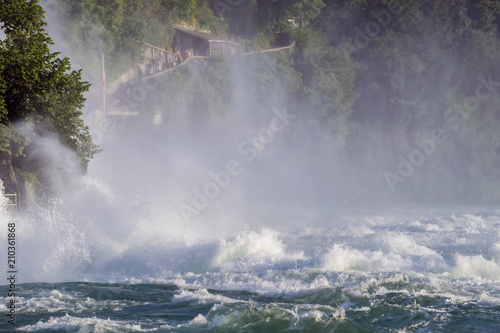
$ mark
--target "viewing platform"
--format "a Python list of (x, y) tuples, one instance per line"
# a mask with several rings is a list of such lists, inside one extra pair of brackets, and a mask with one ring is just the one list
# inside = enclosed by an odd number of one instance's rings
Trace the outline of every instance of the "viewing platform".
[[(130, 90), (140, 82), (163, 75), (167, 75), (176, 69), (187, 64), (191, 61), (202, 61), (215, 56), (225, 56), (238, 55), (249, 56), (273, 52), (285, 52), (289, 57), (296, 42), (283, 34), (279, 34), (275, 43), (275, 47), (267, 49), (254, 51), (244, 52), (244, 47), (239, 43), (230, 40), (207, 32), (187, 29), (179, 27), (171, 27), (175, 31), (174, 40), (174, 44), (172, 48), (163, 48), (139, 41), (145, 48), (142, 61), (132, 68), (109, 86), (107, 93), (113, 95), (118, 93), (120, 100), (126, 100), (129, 95), (133, 92)], [(109, 116), (118, 116), (122, 117), (137, 116), (139, 111), (131, 111), (126, 108), (117, 108), (112, 105), (110, 110), (105, 113)]]

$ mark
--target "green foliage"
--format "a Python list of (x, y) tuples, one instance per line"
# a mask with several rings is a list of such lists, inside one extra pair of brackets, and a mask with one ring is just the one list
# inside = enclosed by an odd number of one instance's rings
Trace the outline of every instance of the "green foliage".
[[(347, 54), (359, 64), (355, 89), (359, 95), (351, 119), (371, 132), (374, 128), (387, 137), (386, 141), (397, 156), (397, 151), (408, 153), (417, 148), (414, 142), (431, 136), (432, 131), (445, 127), (444, 113), (449, 109), (454, 110), (460, 121), (460, 127), (448, 130), (450, 139), (440, 153), (430, 157), (422, 173), (411, 177), (405, 184), (410, 190), (401, 197), (434, 189), (433, 182), (455, 179), (454, 194), (466, 198), (477, 194), (483, 190), (471, 189), (471, 184), (481, 184), (485, 190), (484, 178), (500, 174), (498, 115), (495, 105), (500, 91), (492, 92), (486, 100), (480, 102), (478, 109), (464, 117), (465, 112), (463, 104), (466, 97), (475, 95), (481, 83), (477, 77), (492, 77), (495, 82), (500, 81), (498, 53), (500, 49), (498, 34), (499, 10), (497, 2), (453, 0), (401, 2), (400, 12), (389, 12), (387, 2), (368, 0), (360, 3), (329, 1), (318, 27), (327, 34), (331, 45), (343, 47)], [(383, 28), (372, 13), (388, 13), (390, 17)], [(368, 22), (379, 25), (380, 30), (368, 35)], [(492, 197), (486, 191), (475, 197)], [(451, 174), (443, 178), (443, 168)], [(359, 42), (363, 34), (365, 39), (362, 46)], [(374, 137), (372, 141), (382, 140)]]
[(61, 0), (56, 0), (59, 5), (59, 10), (70, 28), (65, 31), (65, 37), (70, 46), (75, 59), (83, 66), (91, 77), (99, 78), (101, 71), (101, 55), (105, 54), (107, 66), (107, 78), (113, 80), (125, 72), (143, 57), (143, 46), (141, 42), (151, 44), (162, 48), (172, 46), (173, 38), (172, 26), (183, 22), (221, 34), (225, 32), (222, 23), (214, 14), (206, 1), (198, 2), (194, 0), (150, 0), (146, 1), (126, 0), (108, 0), (104, 1), (86, 0), (65, 1)]
[[(203, 122), (214, 118), (223, 116), (227, 112), (231, 96), (231, 89), (228, 81), (230, 65), (225, 58), (211, 58), (207, 63), (191, 64), (182, 67), (165, 77), (161, 84), (157, 90), (158, 93), (153, 92), (147, 102), (144, 109), (163, 112), (165, 117), (182, 117), (190, 119), (191, 125), (195, 126), (202, 125)], [(159, 105), (163, 106), (161, 110), (155, 110)]]
[[(222, 57), (214, 57), (198, 63), (190, 63), (162, 77), (162, 81), (159, 87), (151, 92), (145, 105), (144, 110), (163, 113), (164, 118), (186, 119), (191, 128), (200, 128), (237, 110), (244, 113), (271, 112), (275, 108), (282, 108), (289, 94), (295, 94), (300, 88), (300, 73), (294, 70), (289, 60), (279, 54), (265, 54), (259, 55), (235, 57), (230, 59)], [(234, 82), (235, 70), (238, 74), (238, 83)], [(236, 94), (239, 100), (233, 99)]]
[(196, 1), (194, 0), (162, 0), (164, 6), (165, 6), (167, 10), (172, 11), (177, 11), (179, 16), (183, 18), (188, 18), (192, 17), (196, 9)]
[(348, 117), (353, 111), (353, 106), (358, 96), (356, 89), (356, 84), (358, 65), (340, 49), (329, 45), (326, 36), (313, 27), (304, 27), (295, 30), (290, 34), (297, 43), (293, 57), (293, 66), (301, 74), (302, 82), (302, 93), (299, 98), (302, 102), (301, 108), (307, 111), (310, 117), (314, 117), (324, 123), (329, 124), (330, 135), (334, 135), (340, 144), (345, 144), (349, 131)]
[(220, 1), (212, 1), (213, 6), (220, 5), (219, 13), (228, 23), (228, 29), (231, 35), (239, 37), (248, 40), (261, 39), (262, 35), (267, 36), (268, 41), (274, 40), (274, 32), (289, 32), (298, 26), (306, 26), (318, 19), (321, 11), (325, 4), (322, 0), (250, 0), (248, 1), (232, 1), (223, 2), (222, 6)]
[(287, 106), (287, 99), (300, 94), (302, 86), (301, 74), (294, 69), (290, 60), (280, 53), (267, 53), (262, 54), (258, 54), (247, 57), (240, 58), (236, 65), (240, 70), (243, 77), (247, 80), (244, 99), (248, 101), (245, 105), (246, 111), (250, 113), (254, 110), (264, 110), (281, 109)]
[(70, 42), (72, 52), (77, 61), (85, 67), (91, 76), (99, 77), (101, 72), (101, 54), (105, 54), (108, 61), (108, 74), (111, 79), (119, 75), (126, 68), (132, 66), (142, 53), (142, 47), (136, 40), (144, 40), (146, 33), (146, 21), (142, 18), (143, 6), (142, 2), (131, 0), (109, 0), (96, 2), (92, 0), (81, 0), (77, 1), (59, 1), (59, 10), (70, 28), (64, 31), (66, 39)]
[(90, 84), (81, 80), (81, 71), (72, 71), (68, 58), (58, 58), (58, 53), (51, 53), (48, 46), (53, 43), (44, 30), (43, 11), (36, 1), (27, 2), (22, 0), (6, 2), (0, 9), (0, 24), (7, 38), (0, 43), (0, 149), (16, 156), (23, 156), (26, 149), (30, 149), (32, 135), (43, 136), (50, 132), (58, 134), (61, 142), (76, 152), (85, 166), (97, 151), (97, 147), (93, 144), (88, 129), (80, 118), (84, 101), (83, 92), (88, 91)]
[(227, 28), (225, 24), (216, 16), (209, 4), (209, 2), (203, 1), (201, 5), (197, 6), (195, 10), (194, 15), (197, 25), (202, 29), (210, 31), (217, 35), (224, 36), (227, 34)]

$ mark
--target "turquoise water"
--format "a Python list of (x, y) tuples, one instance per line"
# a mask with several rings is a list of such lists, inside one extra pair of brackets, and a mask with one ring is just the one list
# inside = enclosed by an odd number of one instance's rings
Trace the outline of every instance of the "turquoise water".
[[(62, 227), (60, 232), (80, 246), (64, 247), (54, 244), (45, 249), (40, 244), (36, 253), (20, 253), (21, 259), (31, 264), (18, 266), (16, 326), (7, 324), (8, 285), (0, 286), (1, 332), (332, 332), (500, 332), (500, 212), (496, 210), (460, 209), (461, 210), (419, 211), (351, 214), (334, 217), (331, 224), (292, 230), (265, 228), (257, 230), (240, 230), (231, 235), (210, 236), (174, 242), (164, 236), (150, 237), (146, 243), (135, 241), (112, 253), (98, 250), (103, 245), (85, 238), (85, 234), (93, 234), (88, 227)], [(38, 239), (35, 231), (31, 236), (23, 236), (25, 241)], [(24, 221), (29, 226), (36, 229), (34, 222)], [(60, 278), (63, 269), (66, 273), (64, 281)], [(20, 240), (25, 233), (21, 227)]]
[[(460, 297), (447, 293), (436, 292), (428, 278), (394, 274), (382, 274), (372, 275), (309, 273), (294, 271), (287, 274), (299, 276), (303, 281), (321, 281), (324, 286), (297, 293), (262, 294), (258, 292), (181, 287), (170, 284), (106, 284), (84, 283), (34, 284), (21, 285), (22, 300), (16, 327), (19, 331), (34, 332), (283, 332), (490, 332), (498, 332), (500, 321), (500, 306), (472, 297), (468, 298), (465, 291)], [(363, 294), (356, 293), (353, 289), (361, 288), (362, 283), (369, 285)], [(2, 332), (11, 332), (8, 327)]]

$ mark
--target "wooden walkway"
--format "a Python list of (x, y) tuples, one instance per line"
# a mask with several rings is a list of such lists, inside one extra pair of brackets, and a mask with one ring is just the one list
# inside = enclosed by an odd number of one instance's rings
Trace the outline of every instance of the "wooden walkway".
[(289, 56), (291, 56), (291, 53), (292, 49), (295, 45), (295, 41), (293, 41), (290, 45), (282, 47), (268, 49), (257, 51), (242, 53), (244, 55), (250, 55), (266, 53), (271, 52), (288, 51)]
[[(130, 70), (133, 72), (138, 71), (134, 74), (130, 73), (124, 75), (110, 86), (108, 93), (115, 94), (121, 86), (133, 85), (135, 83), (144, 81), (153, 78), (168, 74), (178, 68), (187, 64), (192, 61), (201, 60), (205, 60), (209, 58), (208, 56), (194, 56), (189, 56), (181, 62), (172, 67), (160, 70), (152, 74), (148, 74), (147, 66), (145, 63), (137, 64), (136, 68)], [(146, 48), (145, 55), (149, 61), (159, 59), (163, 64), (167, 63), (174, 58), (175, 54), (162, 48), (157, 47), (153, 45), (137, 41), (147, 47)], [(293, 48), (295, 45), (295, 40), (291, 44), (283, 47), (272, 48), (263, 50), (248, 52), (236, 53), (235, 55), (239, 54), (245, 56), (257, 55), (260, 54), (274, 52), (286, 52), (290, 57)], [(111, 110), (106, 113), (109, 115), (134, 116), (138, 114), (138, 112), (124, 113), (123, 111)]]
[[(168, 73), (179, 67), (188, 64), (191, 60), (202, 59), (207, 59), (210, 57), (204, 56), (190, 56), (184, 60), (180, 63), (170, 68), (155, 73), (151, 75), (147, 75), (142, 79), (145, 79), (158, 76), (162, 74)], [(289, 45), (287, 46), (268, 49), (256, 51), (240, 53), (245, 56), (267, 53), (272, 52), (277, 52), (286, 51), (290, 57), (293, 48), (295, 45), (295, 40)], [(152, 59), (158, 59), (154, 57), (156, 51), (160, 56), (160, 60), (164, 53), (167, 56), (174, 56), (174, 54), (170, 52), (152, 45), (146, 43), (142, 43), (151, 49)]]

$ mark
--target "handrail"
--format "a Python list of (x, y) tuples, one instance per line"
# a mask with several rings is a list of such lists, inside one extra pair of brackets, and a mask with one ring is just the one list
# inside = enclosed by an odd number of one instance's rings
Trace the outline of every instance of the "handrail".
[(155, 73), (151, 75), (147, 75), (142, 78), (144, 80), (161, 75), (162, 74), (168, 73), (181, 66), (185, 65), (190, 61), (194, 59), (207, 59), (210, 57), (204, 56), (190, 56), (177, 65), (162, 71)]
[[(170, 72), (177, 68), (186, 64), (192, 59), (207, 59), (210, 57), (206, 56), (190, 56), (177, 65), (170, 68), (148, 76), (143, 77), (143, 79), (145, 79), (158, 76), (162, 74)], [(242, 55), (246, 56), (250, 55), (263, 53), (280, 51), (285, 50), (289, 50), (295, 46), (295, 41), (293, 41), (290, 45), (283, 47), (276, 48), (257, 51), (252, 52), (242, 53)], [(143, 43), (147, 46), (148, 44)]]
[[(186, 64), (193, 59), (208, 59), (208, 56), (190, 56), (185, 59), (179, 64), (172, 67), (150, 75), (146, 75), (141, 78), (141, 80), (144, 80), (162, 75), (171, 72), (175, 69)], [(289, 50), (295, 46), (295, 40), (290, 45), (282, 47), (256, 51), (250, 52), (240, 53), (245, 56), (263, 53), (274, 52), (286, 50)], [(146, 46), (171, 55), (175, 55), (173, 53), (166, 50), (147, 43), (136, 40), (136, 42), (140, 43)], [(135, 80), (133, 79), (128, 82)]]
[(2, 193), (3, 197), (6, 199), (3, 203), (4, 206), (8, 208), (17, 208), (18, 204), (18, 202), (17, 193)]
[[(254, 51), (242, 53), (242, 55), (250, 55), (262, 53), (273, 52), (285, 50), (288, 50), (294, 47), (296, 43), (294, 40), (290, 45), (282, 47), (268, 49), (256, 51)], [(171, 55), (174, 56), (174, 53), (170, 52), (166, 50), (147, 43), (141, 42), (137, 40), (137, 42), (142, 44), (146, 46)], [(197, 56), (191, 56), (193, 57), (206, 58), (208, 57)], [(240, 44), (234, 43), (238, 46)], [(179, 64), (180, 65), (183, 63)]]
[(173, 56), (174, 56), (174, 53), (168, 51), (162, 48), (146, 43), (136, 40), (136, 42), (137, 42), (151, 48), (155, 49), (159, 51), (164, 52)]
[(295, 46), (295, 41), (293, 41), (292, 44), (291, 44), (287, 46), (276, 48), (262, 50), (243, 53), (242, 54), (246, 56), (246, 55), (250, 55), (262, 53), (273, 52), (277, 51), (288, 50)]

